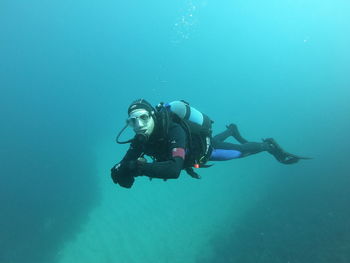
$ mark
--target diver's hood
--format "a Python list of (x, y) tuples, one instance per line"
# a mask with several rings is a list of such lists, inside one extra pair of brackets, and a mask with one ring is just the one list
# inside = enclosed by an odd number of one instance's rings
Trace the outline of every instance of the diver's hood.
[(129, 116), (131, 112), (137, 109), (143, 109), (149, 112), (150, 114), (151, 115), (155, 113), (155, 109), (154, 108), (149, 102), (144, 99), (138, 99), (131, 103), (128, 109), (128, 114)]

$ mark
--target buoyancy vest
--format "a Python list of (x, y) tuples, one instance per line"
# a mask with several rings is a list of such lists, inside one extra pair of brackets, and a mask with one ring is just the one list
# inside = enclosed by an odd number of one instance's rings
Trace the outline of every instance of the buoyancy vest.
[(188, 103), (189, 102), (181, 101), (174, 101), (166, 104), (160, 103), (156, 108), (162, 119), (163, 129), (167, 133), (169, 121), (173, 121), (179, 123), (185, 131), (188, 137), (188, 153), (186, 154), (185, 165), (186, 170), (191, 176), (196, 177), (190, 174), (193, 172), (192, 167), (198, 168), (201, 167), (209, 167), (205, 164), (210, 157), (211, 151), (212, 121), (208, 116), (202, 113)]

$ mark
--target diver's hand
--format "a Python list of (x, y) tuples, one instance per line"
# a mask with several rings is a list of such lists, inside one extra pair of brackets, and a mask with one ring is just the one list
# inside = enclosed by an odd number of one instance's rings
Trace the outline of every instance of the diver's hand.
[(138, 174), (139, 166), (137, 161), (136, 160), (132, 160), (132, 161), (127, 162), (127, 166), (131, 174), (132, 172), (133, 176), (137, 176), (139, 175), (135, 175), (133, 174)]
[(111, 177), (113, 181), (113, 182), (117, 184), (118, 182), (118, 177), (123, 175), (125, 171), (123, 171), (124, 169), (122, 167), (122, 163), (119, 163), (115, 165), (111, 168)]
[(114, 183), (127, 188), (131, 188), (132, 185), (134, 181), (135, 180), (133, 175), (130, 172), (128, 166), (121, 162), (111, 168), (111, 177)]
[(148, 163), (147, 162), (147, 161), (144, 157), (140, 157), (136, 160), (134, 160), (127, 162), (127, 166), (130, 172), (134, 177), (141, 176), (142, 174), (141, 170), (142, 164)]
[(141, 176), (141, 165), (147, 162), (147, 160), (145, 158), (141, 157), (136, 160), (129, 161), (127, 164), (129, 170), (131, 174), (135, 177), (137, 176)]

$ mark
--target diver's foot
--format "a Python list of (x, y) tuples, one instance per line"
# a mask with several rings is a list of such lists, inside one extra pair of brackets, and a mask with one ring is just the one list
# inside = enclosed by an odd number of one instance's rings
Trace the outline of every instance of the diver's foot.
[(299, 160), (304, 159), (310, 159), (312, 158), (298, 156), (293, 154), (291, 154), (283, 150), (279, 144), (272, 138), (266, 138), (268, 139), (263, 139), (263, 141), (266, 145), (266, 149), (270, 154), (274, 156), (276, 160), (284, 164), (293, 164), (298, 162)]
[(231, 136), (233, 136), (236, 140), (242, 144), (249, 142), (241, 136), (238, 130), (238, 128), (236, 124), (230, 123), (232, 124), (226, 125), (226, 127), (229, 131), (230, 129)]

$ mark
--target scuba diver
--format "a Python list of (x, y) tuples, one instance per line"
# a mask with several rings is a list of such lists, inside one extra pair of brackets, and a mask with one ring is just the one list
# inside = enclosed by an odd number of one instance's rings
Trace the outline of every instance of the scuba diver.
[[(208, 161), (222, 161), (245, 157), (262, 152), (268, 152), (279, 162), (283, 164), (293, 164), (302, 159), (311, 159), (299, 156), (284, 151), (273, 138), (264, 139), (260, 142), (250, 142), (241, 136), (236, 125), (232, 124), (226, 126), (226, 130), (212, 137), (212, 120), (206, 115), (200, 112), (184, 101), (174, 101), (166, 104), (162, 103), (154, 107), (144, 99), (140, 99), (131, 103), (128, 109), (128, 116), (125, 127), (120, 131), (116, 139), (117, 143), (121, 144), (130, 143), (130, 147), (122, 160), (111, 168), (111, 176), (114, 183), (126, 188), (131, 188), (136, 176), (148, 176), (149, 178), (174, 179), (178, 178), (183, 169), (194, 178), (201, 178), (192, 168), (206, 168), (212, 166), (207, 164)], [(120, 136), (128, 126), (132, 127), (136, 135), (128, 141), (119, 141)], [(236, 139), (240, 144), (224, 142), (230, 136)], [(153, 161), (149, 163), (144, 155), (151, 157)]]

